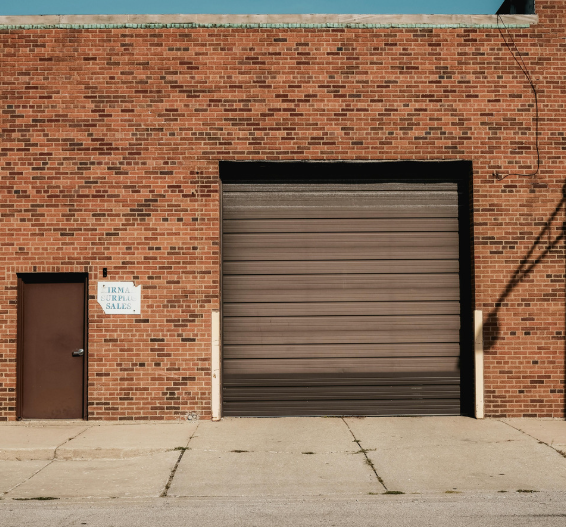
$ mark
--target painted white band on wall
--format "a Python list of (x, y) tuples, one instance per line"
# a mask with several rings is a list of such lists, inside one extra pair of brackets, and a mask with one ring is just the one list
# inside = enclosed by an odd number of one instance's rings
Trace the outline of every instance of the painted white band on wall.
[(483, 332), (483, 312), (480, 310), (474, 310), (474, 332), (475, 336), (474, 341), (475, 382), (475, 416), (478, 420), (484, 418), (484, 355)]
[(212, 317), (211, 324), (212, 331), (211, 340), (211, 369), (212, 381), (211, 392), (212, 420), (216, 421), (221, 419), (221, 393), (220, 370), (220, 314), (219, 310), (212, 310), (211, 319)]

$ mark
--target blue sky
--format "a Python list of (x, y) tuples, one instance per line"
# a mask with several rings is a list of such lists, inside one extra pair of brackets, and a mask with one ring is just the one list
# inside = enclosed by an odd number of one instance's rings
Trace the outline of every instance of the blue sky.
[(429, 14), (494, 14), (504, 0), (287, 0), (283, 1), (249, 0), (93, 0), (0, 0), (0, 15), (61, 14), (158, 14), (181, 13), (195, 14), (210, 13), (242, 14), (249, 13), (356, 13), (401, 14), (406, 13)]

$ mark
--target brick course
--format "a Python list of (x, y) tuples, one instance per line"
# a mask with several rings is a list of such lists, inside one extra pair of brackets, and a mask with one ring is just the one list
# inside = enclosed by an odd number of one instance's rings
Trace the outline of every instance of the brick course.
[[(497, 28), (208, 28), (22, 29), (0, 30), (1, 99), (0, 193), (2, 202), (0, 228), (0, 420), (15, 420), (16, 356), (16, 272), (89, 272), (89, 419), (175, 419), (193, 411), (210, 418), (210, 311), (219, 307), (219, 160), (472, 160), (473, 243), (474, 309), (484, 309), (486, 354), (486, 416), (565, 416), (565, 297), (564, 186), (566, 43), (564, 2), (538, 0), (539, 23), (528, 28), (509, 30), (535, 83), (539, 97), (541, 166), (536, 178), (512, 176), (497, 182), (493, 172), (526, 174), (536, 169), (534, 95)], [(94, 297), (103, 266), (108, 268), (108, 279), (142, 283), (142, 316), (105, 316)]]

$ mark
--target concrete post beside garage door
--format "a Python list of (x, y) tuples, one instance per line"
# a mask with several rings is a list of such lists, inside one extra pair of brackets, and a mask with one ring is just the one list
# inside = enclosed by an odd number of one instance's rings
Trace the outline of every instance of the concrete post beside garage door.
[(478, 419), (484, 419), (484, 368), (483, 345), (483, 312), (480, 310), (474, 310), (474, 335), (475, 333), (474, 346), (475, 372), (475, 417)]
[(211, 343), (211, 358), (212, 391), (211, 395), (212, 415), (212, 420), (216, 421), (221, 419), (221, 392), (220, 369), (220, 310), (214, 309), (211, 314), (211, 326), (212, 330)]

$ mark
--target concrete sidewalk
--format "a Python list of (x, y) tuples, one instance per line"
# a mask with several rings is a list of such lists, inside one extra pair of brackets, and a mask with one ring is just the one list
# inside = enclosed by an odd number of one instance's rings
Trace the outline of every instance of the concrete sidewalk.
[(0, 424), (0, 496), (5, 499), (151, 497), (357, 496), (388, 493), (449, 493), (479, 491), (497, 492), (538, 491), (566, 491), (566, 421), (529, 419), (476, 420), (464, 417), (397, 418), (299, 418), (225, 419), (221, 422), (113, 423), (89, 422), (25, 422)]

